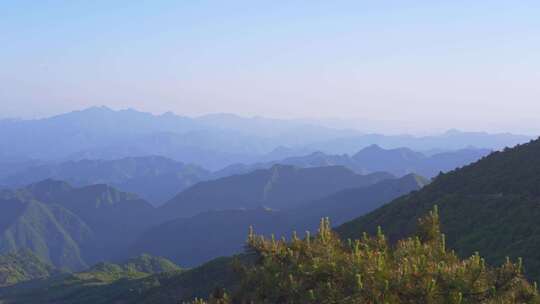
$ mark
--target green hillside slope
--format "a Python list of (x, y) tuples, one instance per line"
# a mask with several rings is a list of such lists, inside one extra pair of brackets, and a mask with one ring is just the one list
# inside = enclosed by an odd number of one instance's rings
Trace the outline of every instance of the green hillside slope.
[(0, 287), (8, 286), (27, 281), (37, 279), (45, 278), (58, 273), (53, 266), (42, 261), (29, 250), (22, 250), (17, 252), (4, 255), (0, 255)]
[(73, 270), (80, 270), (99, 261), (112, 259), (121, 256), (130, 243), (143, 231), (155, 223), (155, 209), (148, 203), (132, 194), (121, 192), (106, 185), (94, 185), (78, 188), (61, 181), (45, 180), (15, 191), (1, 191), (0, 196), (0, 253), (8, 253), (28, 248), (41, 259), (58, 267)]
[[(40, 202), (32, 200), (26, 201), (15, 199), (0, 200), (0, 206), (8, 213), (17, 213), (16, 217), (4, 220), (0, 224), (3, 228), (0, 232), (0, 253), (8, 253), (26, 249), (31, 250), (42, 260), (53, 264), (58, 267), (76, 270), (87, 266), (81, 248), (86, 248), (95, 245), (93, 232), (81, 219), (67, 209), (57, 205), (48, 206)], [(17, 209), (17, 212), (10, 211), (10, 209)]]
[(239, 284), (239, 277), (233, 270), (233, 258), (220, 258), (194, 269), (188, 270), (182, 270), (166, 259), (143, 255), (120, 264), (104, 263), (95, 266), (86, 271), (68, 275), (59, 276), (40, 281), (21, 284), (0, 289), (0, 304), (97, 304), (121, 303), (139, 304), (175, 304), (209, 294), (216, 286), (223, 286), (231, 288)]
[(507, 255), (513, 258), (524, 257), (526, 273), (534, 279), (540, 279), (540, 220), (540, 141), (536, 140), (501, 152), (496, 152), (475, 163), (458, 170), (438, 176), (432, 183), (420, 191), (402, 197), (368, 214), (341, 226), (337, 231), (345, 238), (358, 237), (363, 231), (374, 232), (377, 226), (381, 226), (391, 239), (396, 240), (413, 231), (417, 218), (435, 205), (439, 205), (443, 230), (446, 234), (449, 246), (456, 249), (459, 253), (466, 256), (478, 251), (491, 263), (500, 263)]

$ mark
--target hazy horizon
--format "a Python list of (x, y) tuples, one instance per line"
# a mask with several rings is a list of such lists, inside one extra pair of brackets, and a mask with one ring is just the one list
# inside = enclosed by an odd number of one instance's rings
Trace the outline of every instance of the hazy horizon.
[[(116, 108), (105, 105), (95, 105), (74, 110), (35, 117), (4, 117), (0, 116), (0, 120), (38, 120), (51, 118), (76, 112), (80, 112), (95, 109), (105, 109), (115, 111), (132, 111), (146, 113), (156, 116), (171, 114), (176, 116), (197, 119), (211, 116), (228, 115), (243, 119), (265, 119), (303, 123), (307, 125), (316, 125), (332, 129), (340, 130), (351, 130), (358, 131), (365, 134), (372, 133), (377, 133), (387, 135), (409, 135), (421, 137), (425, 136), (440, 135), (444, 133), (455, 131), (462, 132), (476, 132), (494, 134), (502, 134), (506, 133), (510, 134), (532, 136), (538, 136), (538, 134), (533, 132), (513, 132), (506, 130), (467, 129), (456, 127), (433, 129), (421, 129), (415, 130), (414, 128), (408, 129), (411, 123), (403, 121), (391, 121), (392, 125), (385, 127), (385, 121), (381, 120), (359, 119), (322, 117), (318, 118), (314, 117), (306, 117), (290, 118), (274, 117), (259, 115), (244, 115), (236, 113), (226, 112), (217, 112), (201, 114), (187, 114), (177, 113), (173, 111), (159, 112), (143, 111), (132, 107), (120, 108)], [(402, 126), (399, 130), (394, 127), (400, 124)]]
[(57, 1), (52, 3), (8, 1), (0, 3), (0, 82), (1, 118), (29, 118), (44, 117), (98, 105), (106, 105), (114, 109), (131, 108), (156, 114), (171, 111), (180, 115), (195, 116), (213, 113), (232, 113), (244, 116), (325, 120), (326, 123), (385, 133), (429, 134), (451, 129), (470, 131), (507, 132), (535, 135), (540, 133), (537, 117), (540, 112), (540, 55), (540, 20), (537, 15), (540, 4), (534, 1), (508, 2), (503, 1), (434, 3), (430, 1), (392, 2), (386, 5), (362, 1), (253, 3), (248, 1), (217, 2), (182, 2), (154, 1), (150, 3), (95, 1), (88, 3)]

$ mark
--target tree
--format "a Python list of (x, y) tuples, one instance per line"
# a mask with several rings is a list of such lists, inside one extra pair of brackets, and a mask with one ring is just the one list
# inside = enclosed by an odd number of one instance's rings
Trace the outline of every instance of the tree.
[(446, 249), (444, 236), (439, 229), (439, 216), (436, 208), (418, 221), (418, 230), (415, 236), (402, 240), (391, 246), (379, 227), (377, 235), (370, 237), (364, 234), (362, 239), (343, 243), (331, 229), (329, 219), (322, 219), (317, 236), (312, 236), (308, 233), (303, 240), (294, 235), (291, 241), (264, 238), (251, 232), (248, 239), (248, 248), (257, 258), (255, 265), (245, 268), (241, 288), (231, 298), (218, 302), (214, 296), (213, 303), (390, 303), (453, 303), (457, 304), (476, 303), (540, 303), (535, 284), (531, 285), (524, 279), (521, 259), (514, 263), (509, 260), (498, 268), (488, 267), (478, 253), (462, 261), (454, 252)]

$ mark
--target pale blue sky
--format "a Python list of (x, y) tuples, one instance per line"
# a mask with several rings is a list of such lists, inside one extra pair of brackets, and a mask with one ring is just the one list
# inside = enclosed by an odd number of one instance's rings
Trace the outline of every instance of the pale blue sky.
[(196, 1), (0, 1), (0, 117), (38, 117), (95, 105), (107, 105), (113, 108), (131, 107), (156, 113), (167, 111), (190, 115), (219, 112), (276, 117), (323, 117), (364, 118), (373, 121), (384, 121), (387, 129), (403, 127), (412, 130), (456, 128), (476, 130), (527, 132), (540, 131), (540, 7), (540, 1)]

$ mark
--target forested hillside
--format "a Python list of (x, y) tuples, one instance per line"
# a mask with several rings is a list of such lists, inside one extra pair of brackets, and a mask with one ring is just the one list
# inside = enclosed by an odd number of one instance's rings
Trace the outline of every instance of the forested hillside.
[(24, 249), (30, 249), (41, 259), (58, 267), (73, 270), (80, 270), (98, 261), (116, 257), (144, 230), (156, 222), (154, 208), (148, 203), (134, 195), (122, 192), (105, 185), (95, 185), (79, 188), (60, 181), (46, 180), (14, 191), (2, 191), (0, 198), (0, 253), (7, 253)]
[(500, 152), (496, 152), (471, 165), (439, 176), (421, 191), (404, 196), (385, 206), (340, 227), (336, 230), (345, 238), (358, 237), (363, 231), (374, 232), (377, 226), (382, 226), (392, 240), (396, 240), (413, 231), (417, 217), (437, 204), (440, 208), (442, 230), (447, 236), (449, 246), (456, 249), (459, 254), (467, 256), (478, 250), (489, 263), (500, 263), (507, 256), (514, 258), (522, 257), (528, 275), (536, 280), (540, 278), (540, 259), (537, 253), (540, 248), (540, 177), (540, 139)]
[[(93, 254), (85, 254), (83, 248), (91, 248), (96, 245), (96, 235), (84, 221), (70, 211), (58, 205), (49, 205), (30, 199), (23, 199), (13, 198), (11, 199), (0, 199), (0, 206), (3, 210), (0, 214), (0, 254), (4, 254), (18, 251), (22, 249), (30, 250), (41, 259), (58, 267), (73, 270), (79, 270), (88, 266), (87, 261), (94, 260)], [(91, 251), (97, 254), (95, 250)]]
[(160, 280), (165, 280), (170, 277), (181, 275), (184, 271), (173, 263), (163, 258), (141, 255), (120, 263), (100, 263), (82, 272), (45, 277), (40, 280), (32, 281), (5, 288), (0, 290), (0, 303), (35, 304), (104, 304), (119, 301), (123, 303), (137, 303), (143, 293), (159, 286)]
[(59, 274), (59, 271), (49, 264), (42, 261), (29, 250), (23, 250), (5, 255), (0, 255), (0, 288), (3, 287), (13, 285), (27, 281), (45, 278)]

